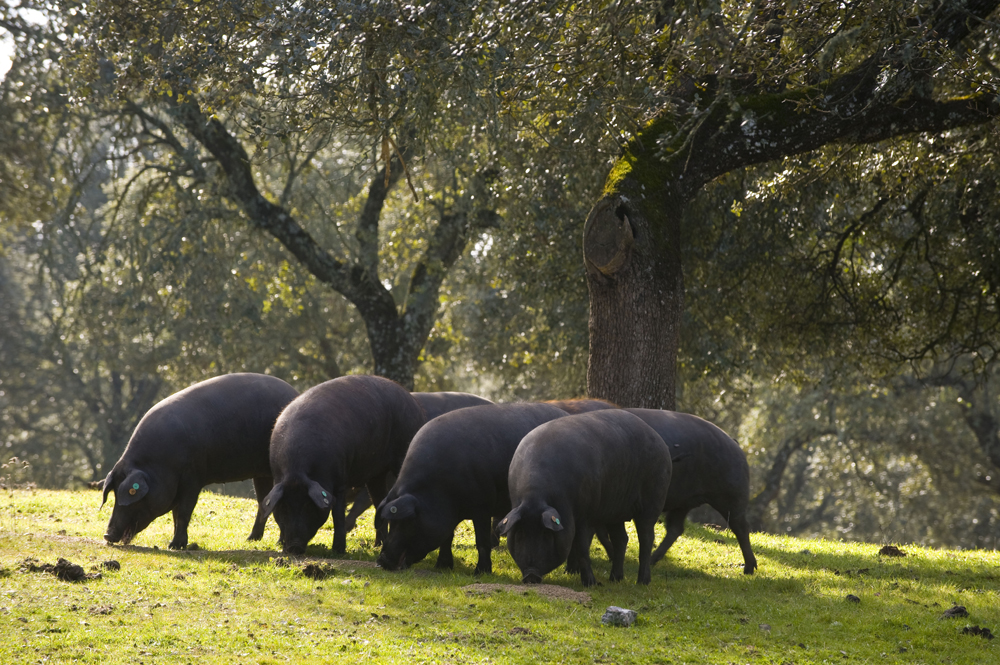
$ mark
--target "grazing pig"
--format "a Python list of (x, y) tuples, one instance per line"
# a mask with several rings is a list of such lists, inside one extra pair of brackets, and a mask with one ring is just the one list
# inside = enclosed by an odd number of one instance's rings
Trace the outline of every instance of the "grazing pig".
[(596, 584), (589, 557), (590, 544), (597, 528), (607, 529), (613, 548), (610, 580), (622, 580), (627, 535), (624, 522), (633, 520), (639, 541), (638, 583), (648, 584), (651, 580), (650, 557), (654, 539), (654, 527), (666, 499), (672, 468), (669, 450), (654, 430), (633, 414), (613, 409), (568, 416), (539, 426), (520, 442), (509, 469), (509, 488), (513, 509), (500, 523), (500, 534), (507, 536), (508, 547), (526, 583), (537, 583), (564, 561), (581, 573), (581, 581), (586, 587)]
[(453, 568), (452, 542), (455, 527), (466, 518), (473, 521), (478, 558), (475, 574), (492, 573), (491, 552), (493, 541), (491, 518), (504, 516), (511, 508), (508, 490), (508, 467), (521, 439), (537, 426), (554, 419), (568, 416), (564, 411), (550, 405), (525, 403), (480, 406), (462, 409), (443, 415), (426, 424), (413, 439), (396, 482), (378, 508), (375, 523), (388, 522), (389, 527), (378, 562), (384, 569), (393, 570), (406, 567), (423, 559), (430, 551), (440, 548), (436, 566)]
[(398, 472), (411, 439), (424, 422), (420, 407), (405, 389), (390, 380), (374, 376), (352, 375), (328, 381), (305, 391), (284, 410), (274, 426), (269, 457), (275, 485), (264, 501), (264, 510), (257, 522), (263, 523), (272, 510), (279, 526), (284, 552), (300, 555), (332, 511), (334, 524), (333, 551), (343, 553), (346, 549), (345, 508), (346, 493), (350, 488), (365, 486), (373, 500), (380, 501), (386, 494), (386, 474)]
[[(417, 402), (421, 409), (425, 423), (445, 413), (455, 410), (468, 407), (494, 404), (489, 400), (469, 393), (457, 392), (416, 392), (410, 394)], [(348, 499), (353, 502), (346, 518), (346, 531), (349, 532), (355, 528), (358, 517), (373, 504), (365, 488), (354, 488), (348, 495)], [(395, 478), (389, 477), (386, 484), (390, 486), (395, 482)]]
[(706, 502), (725, 517), (739, 544), (744, 558), (744, 574), (753, 574), (758, 565), (750, 545), (748, 524), (746, 514), (749, 498), (749, 468), (745, 455), (737, 443), (717, 426), (693, 415), (653, 409), (625, 409), (643, 420), (657, 432), (670, 450), (673, 463), (673, 477), (664, 507), (667, 531), (664, 539), (653, 555), (652, 562), (656, 563), (683, 532), (686, 515), (692, 509)]
[(174, 550), (188, 545), (187, 529), (201, 489), (208, 484), (233, 482), (252, 478), (259, 505), (258, 518), (250, 537), (253, 541), (262, 537), (264, 524), (260, 520), (263, 498), (272, 485), (268, 451), (272, 428), (283, 408), (299, 394), (294, 388), (276, 377), (249, 373), (237, 373), (212, 378), (189, 387), (159, 402), (142, 417), (122, 456), (104, 480), (104, 502), (113, 491), (117, 499), (104, 537), (111, 544), (122, 540), (126, 545), (158, 516), (173, 510), (174, 535), (168, 546)]
[(544, 403), (555, 406), (565, 411), (570, 414), (578, 414), (601, 410), (613, 409), (618, 408), (614, 403), (599, 399), (577, 398), (579, 399), (559, 400), (551, 400)]

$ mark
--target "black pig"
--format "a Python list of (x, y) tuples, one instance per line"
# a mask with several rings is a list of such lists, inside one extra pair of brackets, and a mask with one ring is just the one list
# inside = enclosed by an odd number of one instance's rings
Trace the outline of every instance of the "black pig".
[(568, 416), (543, 424), (524, 437), (513, 456), (508, 475), (512, 509), (500, 524), (500, 535), (506, 535), (509, 549), (526, 583), (536, 583), (565, 561), (580, 572), (584, 586), (596, 585), (589, 555), (591, 541), (597, 528), (607, 529), (613, 548), (610, 580), (622, 580), (627, 535), (624, 522), (633, 520), (639, 541), (638, 583), (648, 584), (651, 580), (650, 557), (654, 539), (654, 528), (667, 495), (672, 465), (667, 447), (653, 429), (636, 416), (621, 410), (612, 409)]
[(683, 532), (687, 512), (707, 502), (725, 518), (739, 543), (744, 559), (744, 574), (753, 574), (757, 567), (757, 562), (750, 545), (749, 526), (746, 515), (749, 498), (749, 467), (744, 453), (737, 443), (717, 426), (696, 416), (677, 412), (649, 409), (625, 409), (641, 418), (657, 432), (670, 450), (673, 463), (673, 477), (664, 507), (667, 531), (664, 539), (653, 554), (652, 560), (654, 564), (662, 558), (670, 547)]
[[(469, 393), (457, 392), (413, 392), (412, 396), (417, 402), (421, 409), (425, 423), (445, 413), (462, 408), (493, 404), (490, 400)], [(348, 500), (353, 501), (346, 518), (346, 529), (348, 533), (355, 528), (358, 517), (373, 504), (365, 488), (353, 488), (348, 494)], [(390, 476), (387, 480), (387, 486), (391, 486), (395, 482), (395, 478)]]
[(504, 516), (511, 508), (508, 490), (508, 467), (521, 439), (540, 424), (568, 415), (558, 408), (544, 404), (503, 404), (466, 408), (443, 415), (428, 423), (414, 437), (403, 463), (398, 479), (378, 508), (375, 522), (388, 521), (389, 527), (378, 562), (384, 569), (393, 570), (406, 567), (423, 559), (430, 551), (440, 548), (436, 567), (453, 567), (452, 543), (455, 527), (465, 519), (473, 520), (478, 558), (475, 574), (492, 573), (491, 552), (493, 541), (491, 518)]
[(195, 384), (161, 401), (146, 413), (137, 426), (123, 454), (104, 481), (104, 502), (115, 491), (115, 505), (104, 537), (110, 543), (121, 541), (127, 544), (158, 516), (173, 510), (174, 535), (168, 546), (176, 550), (188, 545), (187, 529), (201, 489), (208, 484), (232, 482), (252, 478), (259, 505), (257, 522), (250, 536), (251, 541), (263, 535), (263, 523), (260, 519), (263, 498), (272, 485), (268, 452), (272, 428), (283, 408), (299, 394), (294, 388), (276, 377), (249, 373), (238, 373), (221, 376)]
[(264, 511), (257, 522), (265, 521), (272, 510), (279, 526), (284, 552), (300, 555), (332, 511), (334, 525), (333, 552), (346, 552), (345, 501), (348, 488), (365, 486), (373, 500), (380, 501), (386, 494), (385, 480), (388, 473), (398, 472), (410, 441), (424, 421), (419, 405), (404, 388), (390, 380), (374, 376), (352, 375), (325, 382), (308, 390), (290, 403), (278, 419), (271, 438), (270, 461), (275, 485), (264, 501)]

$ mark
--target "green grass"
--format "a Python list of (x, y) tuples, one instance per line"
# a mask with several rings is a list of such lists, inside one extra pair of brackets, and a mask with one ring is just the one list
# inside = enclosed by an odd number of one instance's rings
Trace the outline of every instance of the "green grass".
[[(878, 546), (758, 535), (752, 537), (761, 568), (756, 576), (743, 576), (739, 549), (730, 533), (692, 526), (654, 570), (651, 586), (606, 582), (609, 565), (598, 546), (593, 553), (595, 571), (604, 586), (586, 590), (593, 598), (588, 604), (547, 598), (524, 590), (471, 595), (464, 587), (477, 582), (518, 584), (520, 575), (506, 551), (494, 551), (494, 574), (478, 580), (470, 575), (476, 559), (471, 526), (461, 526), (456, 539), (456, 571), (434, 572), (434, 557), (403, 573), (389, 573), (370, 566), (376, 555), (369, 521), (348, 537), (348, 561), (334, 563), (335, 573), (319, 581), (302, 575), (303, 561), (284, 562), (274, 548), (278, 532), (272, 521), (261, 543), (246, 543), (256, 505), (250, 500), (203, 493), (189, 533), (198, 551), (173, 552), (165, 549), (173, 531), (170, 516), (161, 517), (128, 547), (106, 546), (100, 538), (111, 511), (98, 512), (98, 492), (18, 491), (0, 496), (0, 663), (64, 662), (191, 663), (469, 662), (670, 663), (981, 663), (1000, 662), (1000, 641), (962, 634), (963, 627), (976, 624), (1000, 632), (1000, 556), (997, 552), (928, 550), (906, 545), (907, 558), (880, 558)], [(121, 570), (84, 583), (64, 582), (49, 574), (25, 571), (21, 564), (28, 556), (52, 564), (61, 556), (90, 570), (108, 559), (120, 561)], [(599, 619), (609, 604), (638, 610), (640, 621), (631, 628), (604, 627)], [(314, 540), (309, 557), (327, 557), (332, 533), (327, 525)], [(558, 571), (545, 582), (583, 591), (578, 578)], [(968, 607), (969, 618), (939, 619), (954, 602)], [(626, 580), (636, 579), (635, 538), (626, 563)], [(844, 600), (849, 593), (860, 597), (860, 604)]]

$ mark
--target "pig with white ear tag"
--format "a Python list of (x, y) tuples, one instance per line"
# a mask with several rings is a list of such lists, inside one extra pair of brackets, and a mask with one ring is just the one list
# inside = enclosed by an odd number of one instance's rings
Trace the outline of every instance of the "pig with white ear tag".
[(351, 375), (325, 382), (304, 392), (284, 410), (275, 425), (271, 440), (270, 460), (275, 485), (266, 498), (257, 523), (260, 528), (272, 511), (280, 530), (283, 550), (290, 554), (303, 554), (308, 543), (332, 513), (334, 529), (332, 548), (337, 553), (346, 552), (346, 493), (351, 488), (365, 486), (376, 505), (385, 497), (387, 473), (398, 474), (411, 439), (425, 421), (420, 407), (407, 390), (390, 380), (375, 376)]
[(669, 452), (659, 435), (638, 417), (623, 411), (610, 409), (559, 418), (535, 428), (520, 443), (511, 462), (508, 479), (512, 509), (499, 525), (499, 534), (507, 536), (507, 545), (526, 583), (540, 583), (543, 577), (564, 562), (581, 573), (581, 581), (586, 587), (597, 583), (590, 563), (590, 545), (597, 528), (607, 529), (613, 548), (610, 581), (620, 581), (624, 575), (624, 558), (627, 541), (625, 521), (634, 521), (639, 542), (638, 583), (647, 584), (651, 581), (650, 560), (656, 522), (668, 492), (672, 467)]

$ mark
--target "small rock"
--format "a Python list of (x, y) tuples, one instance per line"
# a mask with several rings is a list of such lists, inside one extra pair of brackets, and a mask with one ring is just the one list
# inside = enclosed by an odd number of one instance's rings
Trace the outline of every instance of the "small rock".
[(906, 556), (906, 553), (895, 546), (891, 545), (886, 545), (879, 550), (878, 554), (882, 556), (897, 557), (902, 557)]
[(992, 633), (990, 629), (977, 626), (967, 626), (962, 630), (962, 634), (976, 635), (991, 640), (995, 637)]
[(197, 543), (191, 543), (187, 545), (186, 550), (191, 551), (197, 551), (201, 548), (200, 547)]
[(852, 594), (848, 594), (845, 599), (850, 602), (856, 603), (860, 603), (861, 599), (857, 596)]
[(965, 606), (959, 605), (954, 605), (954, 606), (945, 611), (940, 617), (940, 619), (958, 618), (962, 617), (962, 618), (970, 616)]
[(121, 567), (120, 563), (116, 560), (106, 560), (101, 565), (104, 569), (112, 571), (120, 571)]
[(805, 555), (810, 555), (813, 553), (808, 549), (804, 549), (799, 552), (799, 553)]
[(603, 624), (608, 625), (626, 627), (630, 626), (637, 620), (637, 613), (633, 610), (622, 608), (615, 606), (609, 606), (602, 617), (601, 620)]
[(761, 630), (765, 632), (770, 632), (772, 627), (768, 624), (764, 623), (760, 624), (759, 625), (760, 630)]

